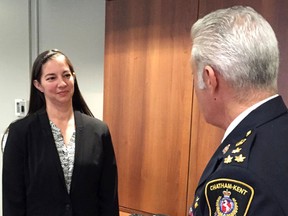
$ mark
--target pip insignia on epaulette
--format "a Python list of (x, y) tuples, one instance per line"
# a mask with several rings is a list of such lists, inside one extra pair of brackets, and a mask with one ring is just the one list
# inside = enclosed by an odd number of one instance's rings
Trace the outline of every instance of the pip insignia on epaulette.
[(229, 144), (223, 148), (222, 153), (225, 154), (227, 153), (227, 156), (225, 157), (223, 162), (226, 164), (229, 164), (233, 162), (239, 163), (243, 163), (246, 159), (247, 158), (244, 152), (242, 152), (243, 147), (248, 139), (248, 137), (252, 134), (252, 130), (250, 130), (246, 132), (245, 137), (242, 138), (242, 139), (235, 143), (234, 147), (233, 144)]

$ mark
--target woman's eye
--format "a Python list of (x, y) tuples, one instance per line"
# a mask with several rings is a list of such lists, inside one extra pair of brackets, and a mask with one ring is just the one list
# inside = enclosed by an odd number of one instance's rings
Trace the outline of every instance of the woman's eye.
[(71, 76), (70, 72), (69, 74), (65, 74), (64, 77), (66, 77), (68, 80)]
[(55, 77), (47, 77), (46, 79), (47, 81), (51, 81), (55, 79)]

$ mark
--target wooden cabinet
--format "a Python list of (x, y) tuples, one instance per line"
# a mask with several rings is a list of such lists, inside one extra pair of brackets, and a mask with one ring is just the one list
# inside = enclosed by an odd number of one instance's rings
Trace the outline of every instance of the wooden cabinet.
[[(115, 0), (106, 2), (105, 66), (104, 85), (104, 119), (109, 125), (111, 132), (117, 159), (119, 175), (119, 198), (121, 209), (133, 212), (160, 213), (172, 216), (182, 216), (187, 214), (187, 209), (193, 199), (194, 192), (201, 174), (210, 157), (220, 142), (223, 135), (223, 131), (207, 124), (199, 111), (196, 99), (193, 93), (192, 75), (189, 62), (191, 49), (190, 28), (197, 18), (215, 9), (238, 4), (249, 4), (261, 13), (270, 21), (276, 32), (285, 33), (286, 37), (280, 35), (279, 40), (281, 45), (282, 59), (287, 53), (288, 47), (284, 39), (288, 36), (284, 26), (288, 23), (287, 13), (288, 3), (274, 0), (272, 5), (266, 1), (196, 0)], [(282, 60), (282, 64), (280, 67), (282, 80), (288, 79), (284, 70), (286, 62)], [(284, 92), (284, 85), (280, 82), (281, 91)], [(282, 15), (281, 20), (278, 13)]]

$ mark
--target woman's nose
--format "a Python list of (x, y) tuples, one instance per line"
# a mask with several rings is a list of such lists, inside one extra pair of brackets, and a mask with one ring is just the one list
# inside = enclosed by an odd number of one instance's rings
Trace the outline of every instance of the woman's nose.
[(60, 78), (59, 81), (58, 85), (59, 87), (63, 87), (67, 86), (67, 85), (66, 81), (62, 78)]

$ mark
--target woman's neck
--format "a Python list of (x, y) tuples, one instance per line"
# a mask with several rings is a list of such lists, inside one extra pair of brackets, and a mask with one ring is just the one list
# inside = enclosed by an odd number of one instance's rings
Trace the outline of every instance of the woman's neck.
[(46, 109), (48, 116), (51, 121), (55, 123), (58, 122), (69, 122), (72, 118), (73, 120), (74, 116), (73, 107), (71, 106), (67, 107), (47, 107)]
[(73, 108), (74, 107), (70, 106), (65, 109), (62, 107), (61, 109), (53, 107), (48, 107), (46, 108), (49, 120), (53, 122), (56, 126), (56, 127), (60, 129), (65, 145), (67, 145), (70, 141), (73, 134), (75, 130), (75, 122)]

